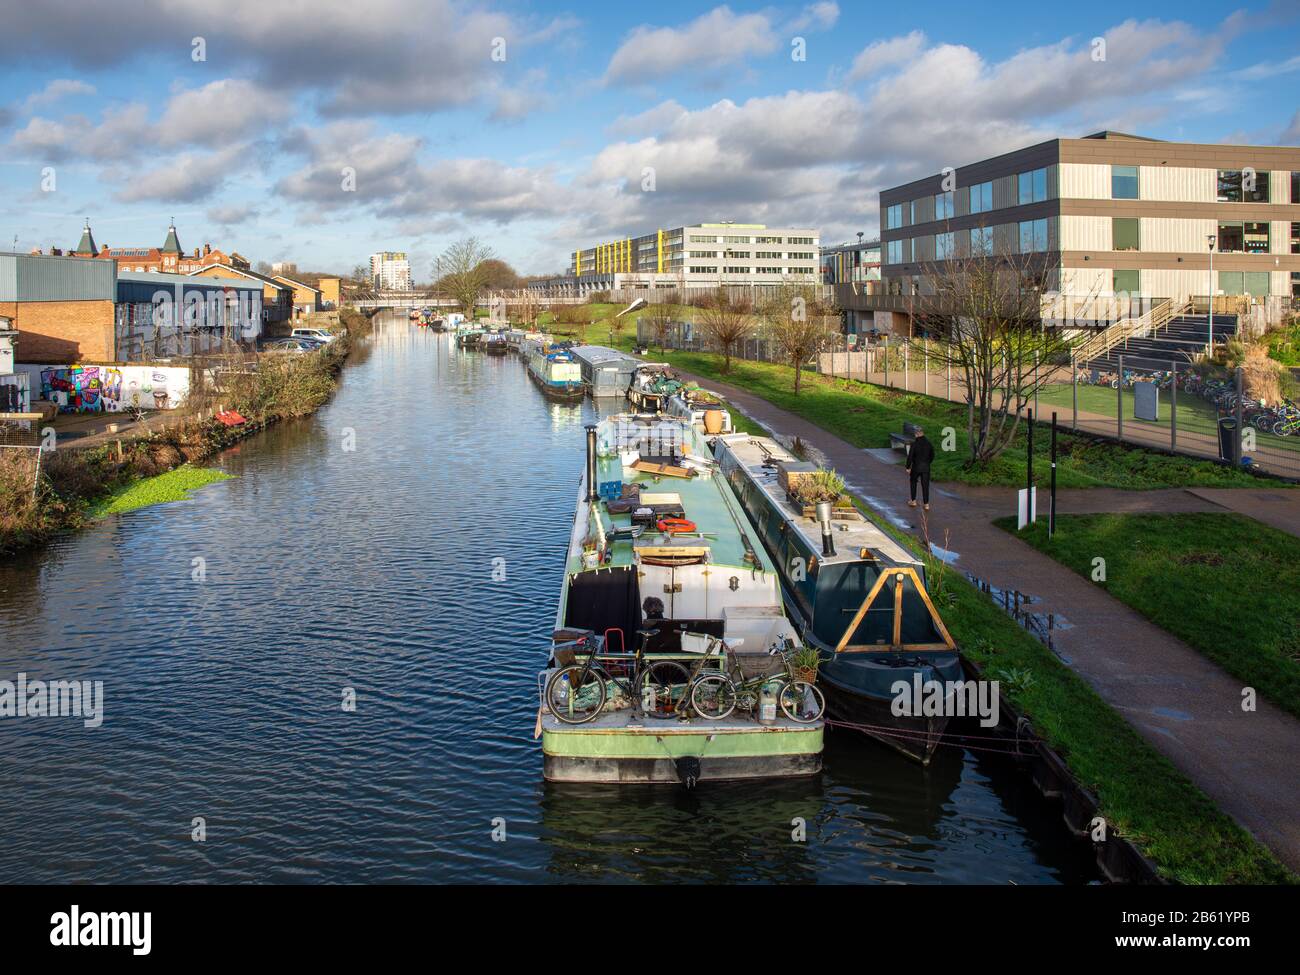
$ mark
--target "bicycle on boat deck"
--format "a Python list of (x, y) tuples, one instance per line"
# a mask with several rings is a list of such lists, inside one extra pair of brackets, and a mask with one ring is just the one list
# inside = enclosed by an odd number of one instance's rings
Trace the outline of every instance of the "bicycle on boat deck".
[(721, 720), (727, 718), (737, 709), (752, 713), (760, 707), (763, 690), (772, 684), (781, 711), (792, 721), (805, 724), (817, 721), (826, 712), (822, 692), (813, 684), (797, 679), (792, 663), (795, 648), (789, 638), (769, 648), (767, 656), (780, 659), (783, 672), (747, 674), (734, 650), (721, 641), (714, 640), (705, 655), (705, 659), (713, 655), (720, 643), (729, 673), (703, 670), (703, 659), (693, 672), (687, 696), (692, 710), (706, 719)]
[(686, 697), (685, 689), (691, 676), (685, 667), (675, 661), (646, 659), (646, 648), (650, 637), (658, 634), (653, 630), (638, 630), (639, 646), (634, 654), (607, 652), (605, 639), (592, 634), (583, 637), (568, 646), (578, 655), (586, 654), (584, 660), (557, 669), (547, 682), (544, 693), (545, 707), (559, 720), (568, 724), (582, 724), (593, 720), (601, 713), (610, 697), (610, 686), (629, 699), (636, 715), (660, 718), (677, 718), (679, 705)]

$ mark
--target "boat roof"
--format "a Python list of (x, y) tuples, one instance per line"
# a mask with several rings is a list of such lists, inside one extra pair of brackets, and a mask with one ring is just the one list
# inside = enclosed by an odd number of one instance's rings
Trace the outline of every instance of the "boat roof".
[(633, 368), (641, 366), (641, 360), (632, 357), (616, 349), (600, 346), (592, 346), (584, 345), (575, 347), (572, 351), (582, 360), (592, 365), (614, 364), (629, 363)]
[[(621, 424), (622, 433), (631, 438), (642, 436), (649, 438), (671, 426), (680, 438), (682, 456), (705, 471), (689, 478), (643, 472), (624, 466), (620, 453), (597, 457), (597, 484), (635, 484), (640, 487), (642, 504), (680, 502), (685, 518), (695, 523), (698, 535), (666, 535), (649, 527), (635, 540), (612, 539), (612, 558), (603, 568), (632, 566), (635, 551), (707, 549), (710, 563), (746, 571), (752, 568), (772, 569), (760, 541), (714, 460), (702, 434), (688, 420), (659, 414), (628, 414), (606, 417), (599, 425)], [(595, 506), (606, 536), (612, 535), (614, 527), (631, 527), (631, 513), (611, 515), (603, 497)], [(580, 553), (571, 553), (569, 572), (582, 570)], [(745, 559), (748, 550), (757, 554), (759, 565), (752, 565)], [(659, 456), (648, 450), (646, 456)], [(658, 496), (662, 502), (650, 501)]]
[(785, 518), (817, 553), (824, 564), (859, 561), (864, 548), (874, 556), (896, 564), (920, 565), (920, 560), (868, 519), (848, 521), (832, 520), (833, 538), (836, 554), (832, 556), (821, 556), (821, 528), (814, 517), (807, 517), (790, 502), (778, 479), (777, 468), (770, 462), (800, 463), (799, 459), (771, 438), (742, 434), (729, 434), (719, 438)]

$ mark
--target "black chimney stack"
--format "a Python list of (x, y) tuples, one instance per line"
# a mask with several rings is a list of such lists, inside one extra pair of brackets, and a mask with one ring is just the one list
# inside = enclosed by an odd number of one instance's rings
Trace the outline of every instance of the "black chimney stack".
[(596, 425), (586, 425), (586, 441), (587, 501), (592, 504), (596, 503), (599, 499), (598, 485), (596, 479), (597, 474), (596, 459)]

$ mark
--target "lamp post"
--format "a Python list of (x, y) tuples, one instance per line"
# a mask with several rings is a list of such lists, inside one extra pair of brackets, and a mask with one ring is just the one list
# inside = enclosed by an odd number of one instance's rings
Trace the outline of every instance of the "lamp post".
[(1213, 276), (1213, 257), (1216, 241), (1216, 234), (1208, 234), (1207, 238), (1209, 257), (1209, 286), (1207, 290), (1208, 322), (1208, 335), (1207, 358), (1212, 354), (1213, 336), (1213, 299), (1214, 295)]

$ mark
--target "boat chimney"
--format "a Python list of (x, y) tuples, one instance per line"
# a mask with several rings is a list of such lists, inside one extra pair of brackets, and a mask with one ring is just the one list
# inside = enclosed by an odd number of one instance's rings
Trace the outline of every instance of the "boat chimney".
[(823, 552), (823, 556), (832, 556), (836, 554), (833, 542), (831, 522), (831, 511), (832, 507), (830, 502), (823, 501), (816, 504), (816, 517), (821, 527)]
[(597, 426), (593, 424), (585, 425), (586, 433), (586, 449), (587, 501), (592, 504), (596, 503), (599, 498), (598, 486), (596, 479), (597, 474), (596, 459), (596, 436)]

